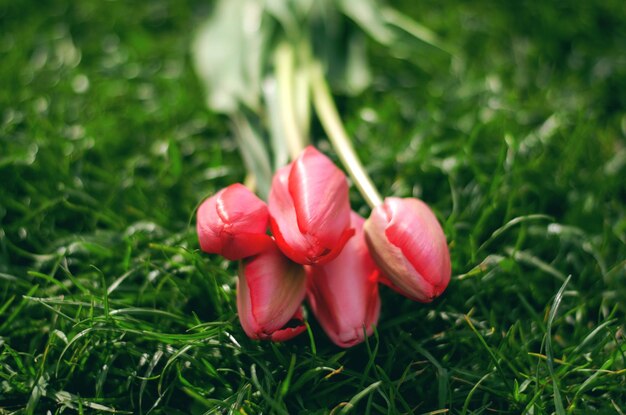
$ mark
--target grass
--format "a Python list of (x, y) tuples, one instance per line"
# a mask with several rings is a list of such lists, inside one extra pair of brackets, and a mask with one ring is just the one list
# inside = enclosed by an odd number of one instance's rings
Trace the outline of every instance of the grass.
[[(439, 34), (456, 52), (451, 64), (422, 56), (414, 62), (392, 58), (382, 48), (370, 45), (374, 83), (359, 98), (338, 97), (340, 109), (361, 157), (384, 195), (419, 196), (431, 205), (443, 222), (453, 257), (453, 279), (445, 295), (430, 306), (410, 302), (383, 288), (383, 310), (376, 334), (367, 343), (345, 351), (332, 345), (312, 318), (310, 333), (282, 345), (247, 340), (236, 318), (233, 265), (199, 251), (194, 228), (194, 209), (204, 197), (245, 176), (225, 118), (206, 111), (201, 87), (192, 70), (188, 51), (193, 29), (210, 10), (208, 2), (155, 1), (142, 3), (54, 1), (3, 2), (0, 8), (0, 314), (0, 414), (122, 413), (161, 414), (260, 413), (573, 414), (626, 412), (626, 346), (624, 330), (626, 295), (626, 68), (626, 15), (621, 1), (518, 4), (491, 1), (401, 2), (398, 7)], [(317, 124), (313, 129), (318, 146), (334, 157)], [(353, 190), (353, 206), (368, 214), (362, 198)]]

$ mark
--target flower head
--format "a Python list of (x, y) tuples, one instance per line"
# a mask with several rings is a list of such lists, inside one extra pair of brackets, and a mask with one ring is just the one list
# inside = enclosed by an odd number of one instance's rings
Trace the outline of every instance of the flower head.
[(352, 211), (352, 226), (356, 229), (356, 233), (348, 242), (341, 253), (333, 261), (321, 266), (306, 266), (308, 278), (307, 298), (313, 312), (323, 329), (334, 343), (341, 347), (351, 347), (365, 340), (365, 337), (371, 335), (379, 317), (381, 304), (378, 289), (378, 270), (369, 254), (363, 234), (363, 227), (364, 219)]
[(295, 161), (277, 171), (273, 180), (269, 198), (270, 228), (280, 249), (295, 262), (302, 264), (323, 264), (329, 262), (339, 254), (350, 237), (355, 233), (350, 226), (350, 211), (347, 181), (344, 174), (325, 156), (309, 145)]
[(301, 305), (306, 292), (306, 275), (302, 266), (291, 261), (280, 252), (276, 247), (272, 246), (260, 254), (240, 262), (237, 290), (237, 306), (241, 324), (246, 334), (252, 339), (282, 341), (290, 339), (305, 330), (301, 309)]
[(197, 213), (197, 232), (201, 248), (204, 252), (219, 254), (231, 260), (237, 260), (257, 254), (274, 244), (267, 232), (269, 218), (266, 204), (240, 183), (236, 183), (221, 190), (213, 196), (205, 200), (200, 206)]
[(390, 197), (385, 199), (384, 203), (376, 207), (365, 224), (365, 235), (372, 256), (387, 278), (387, 283), (398, 292), (416, 301), (429, 302), (440, 295), (448, 285), (451, 274), (450, 255), (443, 230), (430, 208), (423, 201), (413, 198), (400, 198)]

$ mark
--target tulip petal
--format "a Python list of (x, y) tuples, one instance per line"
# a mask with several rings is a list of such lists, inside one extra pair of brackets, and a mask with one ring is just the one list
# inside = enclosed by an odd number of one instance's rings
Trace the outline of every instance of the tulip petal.
[(288, 340), (300, 334), (306, 329), (306, 325), (304, 323), (304, 319), (301, 306), (284, 327), (272, 333), (269, 339), (276, 342), (280, 342)]
[(216, 211), (220, 218), (227, 228), (232, 227), (234, 231), (246, 231), (252, 233), (265, 233), (268, 223), (268, 210), (266, 204), (244, 186), (238, 182), (221, 191), (216, 201)]
[(240, 277), (237, 281), (237, 306), (240, 322), (245, 333), (251, 338), (257, 340), (259, 339), (260, 328), (253, 315), (249, 288), (245, 278)]
[(288, 340), (302, 333), (306, 328), (303, 317), (301, 307), (299, 307), (295, 314), (288, 320), (283, 327), (269, 334), (258, 324), (252, 312), (252, 308), (250, 292), (245, 278), (240, 278), (237, 282), (237, 304), (240, 322), (247, 336), (254, 340), (270, 340), (280, 342)]
[(287, 259), (279, 250), (274, 248), (269, 250), (247, 262), (244, 266), (245, 276), (250, 289), (253, 314), (258, 322), (268, 331), (274, 331), (282, 327), (296, 312), (304, 298), (306, 287), (306, 279), (303, 267)]
[(298, 224), (292, 198), (288, 190), (288, 181), (292, 165), (292, 163), (278, 170), (274, 176), (269, 197), (270, 229), (276, 240), (276, 242), (285, 255), (294, 261), (302, 264), (307, 262), (305, 253), (312, 249), (308, 241), (298, 230)]
[(342, 230), (349, 226), (350, 214), (347, 182), (344, 174), (325, 156), (310, 145), (303, 152), (294, 162), (289, 177), (289, 192), (293, 200), (295, 210), (297, 214), (297, 222), (301, 233), (319, 236), (321, 244), (329, 246), (339, 239)]
[(427, 282), (433, 286), (433, 296), (438, 296), (445, 288), (449, 281), (451, 273), (451, 263), (445, 235), (435, 215), (425, 203), (417, 199), (410, 199), (388, 198), (386, 203), (391, 219), (385, 232), (390, 242), (400, 248), (404, 256), (412, 266)]
[(362, 230), (364, 219), (352, 212), (352, 225), (356, 230), (355, 236), (348, 242), (339, 256), (334, 260), (323, 266), (307, 266), (306, 270), (309, 278), (307, 298), (316, 317), (332, 341), (340, 347), (350, 347), (363, 341), (366, 335), (371, 335), (380, 313), (380, 298), (378, 292), (378, 271), (368, 251)]
[(258, 254), (273, 244), (270, 236), (266, 234), (269, 217), (267, 205), (243, 185), (236, 183), (222, 190), (202, 203), (198, 210), (197, 217), (197, 231), (201, 249), (206, 252), (219, 254), (231, 260), (236, 260)]
[(323, 265), (328, 263), (333, 260), (339, 255), (340, 255), (348, 241), (352, 238), (355, 233), (355, 228), (348, 228), (343, 231), (340, 236), (338, 241), (334, 245), (332, 248), (326, 248), (320, 255), (316, 256), (310, 257), (310, 263), (317, 265)]
[(302, 266), (291, 262), (274, 246), (258, 255), (241, 262), (240, 267), (238, 289), (238, 305), (242, 326), (249, 337), (256, 339), (286, 340), (302, 332), (303, 328), (301, 315), (298, 313), (306, 291), (306, 277)]
[(213, 220), (213, 219), (216, 214), (216, 201), (222, 190), (213, 197), (207, 199), (199, 206), (197, 214), (197, 221), (196, 225), (200, 246), (203, 251), (210, 253), (221, 253), (221, 241), (219, 237), (223, 226), (221, 222)]
[(346, 176), (325, 156), (310, 146), (293, 163), (278, 170), (274, 177), (269, 198), (270, 227), (281, 250), (294, 261), (303, 264), (324, 264), (336, 257), (353, 233), (350, 227), (350, 209)]
[[(388, 241), (386, 234), (386, 229), (390, 219), (385, 208), (385, 204), (375, 208), (365, 225), (366, 235), (366, 239), (370, 248), (370, 252), (373, 258), (389, 281), (393, 284), (398, 292), (414, 300), (426, 302), (427, 300), (430, 287), (407, 260), (405, 256), (399, 248)], [(386, 279), (382, 279), (383, 284)]]
[[(444, 291), (449, 281), (451, 271), (449, 253), (443, 232), (435, 216), (423, 202), (413, 199), (386, 198), (384, 204), (375, 208), (365, 226), (367, 240), (373, 258), (380, 267), (394, 290), (414, 300), (422, 302), (430, 302)], [(380, 280), (385, 284), (385, 278)]]
[(242, 232), (234, 234), (223, 232), (222, 235), (222, 242), (223, 246), (221, 255), (230, 260), (237, 260), (259, 254), (259, 253), (271, 248), (274, 243), (269, 235), (265, 234)]

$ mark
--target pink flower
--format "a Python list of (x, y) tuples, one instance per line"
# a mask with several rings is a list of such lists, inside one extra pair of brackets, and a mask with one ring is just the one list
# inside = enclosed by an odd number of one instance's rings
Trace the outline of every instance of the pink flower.
[(246, 334), (252, 339), (282, 341), (291, 339), (305, 330), (301, 308), (306, 291), (306, 275), (302, 266), (291, 261), (282, 254), (274, 245), (268, 249), (256, 256), (240, 261), (239, 276), (237, 286), (237, 306), (241, 324)]
[(274, 176), (269, 198), (270, 228), (280, 249), (295, 262), (302, 264), (323, 264), (329, 262), (339, 254), (348, 240), (354, 233), (354, 229), (350, 228), (350, 210), (347, 181), (344, 174), (329, 159), (310, 145), (302, 153), (294, 162), (278, 170)]
[(364, 226), (366, 238), (372, 256), (389, 281), (380, 280), (387, 283), (398, 292), (414, 300), (422, 302), (430, 302), (444, 291), (449, 282), (451, 274), (450, 256), (444, 233), (434, 214), (426, 204), (418, 199), (410, 198), (403, 199), (391, 197), (385, 199), (383, 204), (375, 208)]
[(363, 233), (363, 227), (364, 219), (352, 211), (352, 225), (356, 230), (356, 234), (348, 242), (340, 254), (332, 261), (322, 266), (306, 266), (308, 281), (307, 298), (313, 312), (323, 329), (335, 344), (345, 348), (353, 346), (364, 341), (366, 336), (371, 335), (379, 317), (381, 304), (378, 289), (378, 271), (368, 251)]
[(197, 231), (201, 248), (204, 252), (219, 254), (230, 260), (236, 260), (257, 254), (273, 245), (271, 237), (266, 233), (268, 225), (269, 216), (266, 204), (241, 184), (237, 183), (221, 190), (213, 196), (205, 200), (200, 206), (197, 213)]

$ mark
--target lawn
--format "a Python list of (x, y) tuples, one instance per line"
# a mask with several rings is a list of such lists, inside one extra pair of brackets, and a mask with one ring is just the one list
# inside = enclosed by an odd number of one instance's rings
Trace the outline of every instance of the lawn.
[[(626, 408), (626, 11), (621, 0), (544, 2), (394, 0), (394, 7), (432, 30), (451, 49), (446, 54), (422, 44), (411, 56), (394, 53), (370, 38), (366, 43), (371, 81), (359, 95), (333, 90), (344, 123), (365, 166), (384, 196), (419, 197), (430, 205), (442, 222), (452, 256), (452, 279), (446, 292), (431, 304), (415, 303), (381, 286), (382, 312), (375, 334), (364, 343), (345, 350), (333, 345), (310, 313), (308, 332), (283, 344), (248, 340), (238, 321), (235, 297), (237, 265), (199, 250), (194, 213), (201, 200), (247, 175), (227, 117), (208, 110), (203, 86), (194, 70), (190, 52), (194, 31), (211, 12), (212, 1), (155, 0), (151, 2), (26, 0), (0, 3), (0, 414), (135, 413), (139, 414), (286, 413), (423, 414), (625, 414)], [(319, 122), (312, 123), (311, 136), (317, 148), (338, 162)], [(351, 206), (366, 217), (370, 210), (354, 187), (350, 189)]]

